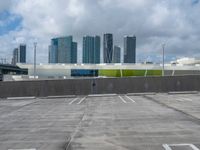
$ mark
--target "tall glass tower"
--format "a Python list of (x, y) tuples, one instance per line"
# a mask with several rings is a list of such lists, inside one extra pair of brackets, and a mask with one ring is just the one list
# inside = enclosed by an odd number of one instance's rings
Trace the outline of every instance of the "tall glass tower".
[(73, 37), (71, 36), (67, 36), (65, 37), (61, 37), (52, 39), (51, 41), (51, 45), (49, 47), (49, 63), (77, 63), (77, 43), (75, 42), (73, 42)]
[(112, 62), (115, 63), (120, 63), (121, 61), (121, 48), (118, 46), (114, 46), (113, 60)]
[(72, 42), (72, 46), (71, 59), (71, 63), (75, 63), (73, 64), (77, 63), (77, 44), (78, 46), (77, 42)]
[(49, 47), (49, 63), (58, 63), (58, 39), (52, 39), (51, 41), (51, 45)]
[(18, 56), (20, 56), (18, 58), (18, 62), (22, 63), (26, 63), (26, 45), (24, 44), (20, 44), (18, 51), (19, 52)]
[(105, 34), (104, 34), (103, 49), (104, 49), (103, 53), (104, 51), (103, 57), (104, 55), (104, 63), (112, 63), (113, 49), (113, 35), (109, 33)]
[(94, 62), (95, 64), (99, 64), (100, 62), (100, 52), (101, 44), (101, 40), (100, 36), (95, 36), (94, 39)]
[(97, 64), (100, 63), (100, 36), (94, 36), (96, 37), (90, 36), (84, 36), (83, 39), (83, 63)]
[(124, 63), (136, 63), (136, 37), (134, 36), (125, 36), (124, 39)]
[(62, 37), (58, 38), (58, 63), (71, 63), (71, 62), (72, 58), (71, 60), (72, 47), (73, 43), (72, 45), (72, 36), (65, 36), (67, 37)]

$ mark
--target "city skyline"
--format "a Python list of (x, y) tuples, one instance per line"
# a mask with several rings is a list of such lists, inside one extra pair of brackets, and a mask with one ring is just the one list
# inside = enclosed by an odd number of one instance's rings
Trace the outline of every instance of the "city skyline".
[[(103, 49), (101, 51), (101, 36), (97, 35), (93, 36), (88, 35), (83, 37), (81, 55), (82, 53), (82, 62), (78, 61), (78, 55), (80, 55), (77, 51), (78, 44), (77, 42), (73, 42), (73, 36), (71, 35), (60, 37), (52, 38), (51, 40), (51, 44), (49, 47), (48, 58), (49, 56), (48, 63), (69, 63), (73, 64), (78, 63), (90, 64), (111, 63), (136, 63), (136, 36), (124, 36), (124, 49), (122, 49), (122, 51), (120, 46), (116, 46), (113, 42), (113, 34), (109, 33), (105, 33), (103, 36), (103, 40), (102, 44)], [(101, 57), (103, 57), (101, 60), (100, 56)], [(121, 58), (123, 58), (124, 57), (123, 61)], [(103, 55), (101, 56), (101, 52)]]
[[(200, 28), (199, 30), (200, 23), (198, 18), (200, 11), (200, 5), (199, 0), (178, 0), (174, 1), (140, 0), (129, 0), (125, 1), (113, 0), (92, 1), (88, 0), (83, 1), (73, 0), (60, 0), (56, 1), (50, 0), (29, 0), (27, 1), (21, 0), (15, 1), (9, 0), (0, 2), (0, 44), (1, 46), (0, 51), (1, 55), (0, 58), (6, 58), (10, 63), (12, 56), (12, 50), (21, 43), (27, 43), (27, 63), (33, 63), (33, 43), (38, 42), (37, 49), (38, 58), (37, 62), (46, 63), (48, 62), (48, 47), (50, 38), (67, 35), (74, 35), (74, 40), (80, 44), (84, 35), (101, 35), (106, 32), (114, 34), (113, 42), (123, 48), (123, 42), (121, 37), (125, 35), (134, 34), (137, 36), (137, 46), (138, 52), (137, 61), (141, 62), (144, 60), (148, 61), (161, 62), (162, 48), (162, 44), (166, 42), (166, 59), (168, 62), (185, 56), (192, 57), (200, 57)], [(82, 45), (81, 43), (77, 48), (79, 53), (80, 53)], [(50, 8), (45, 4), (51, 4)], [(82, 60), (82, 56), (79, 56), (80, 60)]]

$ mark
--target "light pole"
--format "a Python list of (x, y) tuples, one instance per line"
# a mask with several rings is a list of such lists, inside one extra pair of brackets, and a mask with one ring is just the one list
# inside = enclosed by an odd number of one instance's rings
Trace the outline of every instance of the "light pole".
[(166, 75), (165, 74), (165, 48), (166, 44), (164, 42), (162, 45), (162, 76)]
[(36, 79), (36, 52), (37, 42), (34, 42), (34, 79)]

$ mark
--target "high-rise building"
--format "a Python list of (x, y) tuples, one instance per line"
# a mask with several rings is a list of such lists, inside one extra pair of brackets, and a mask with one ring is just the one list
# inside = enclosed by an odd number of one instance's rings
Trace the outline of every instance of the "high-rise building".
[(72, 44), (73, 46), (72, 40), (72, 36), (68, 36), (66, 37), (62, 37), (58, 38), (58, 63), (72, 63), (71, 59), (72, 60), (71, 56), (72, 50)]
[(57, 63), (58, 61), (57, 51), (57, 47), (54, 45), (50, 45), (49, 48), (49, 63)]
[(113, 61), (111, 62), (116, 63), (120, 63), (121, 61), (121, 48), (118, 46), (114, 46), (113, 59)]
[(18, 55), (19, 57), (18, 58), (18, 62), (22, 63), (26, 63), (26, 45), (24, 44), (20, 44), (18, 51), (19, 51)]
[(97, 64), (100, 63), (100, 36), (94, 36), (96, 37), (90, 36), (84, 36), (83, 39), (83, 63)]
[(58, 63), (58, 39), (52, 39), (51, 41), (51, 45), (49, 47), (49, 63)]
[(124, 63), (136, 63), (136, 37), (134, 36), (125, 36), (124, 39)]
[(77, 63), (77, 43), (75, 42), (73, 42), (73, 37), (71, 36), (67, 36), (65, 37), (61, 37), (52, 39), (51, 41), (51, 45), (49, 47), (49, 63)]
[(100, 62), (100, 52), (101, 44), (101, 40), (100, 36), (95, 36), (94, 39), (94, 62), (95, 64), (99, 64)]
[(113, 35), (109, 33), (105, 34), (104, 35), (103, 47), (104, 51), (103, 49), (104, 55), (103, 53), (104, 59), (104, 63), (112, 63), (113, 49)]
[(72, 63), (76, 64), (77, 62), (77, 44), (78, 46), (77, 42), (72, 42), (72, 46), (71, 59), (71, 63)]
[(13, 51), (13, 55), (12, 62), (13, 65), (16, 65), (16, 63), (26, 63), (26, 45), (25, 44), (21, 44), (20, 43), (19, 48), (15, 48)]
[(14, 64), (15, 66), (18, 61), (18, 48), (15, 48), (13, 51), (13, 55), (12, 62), (13, 66)]

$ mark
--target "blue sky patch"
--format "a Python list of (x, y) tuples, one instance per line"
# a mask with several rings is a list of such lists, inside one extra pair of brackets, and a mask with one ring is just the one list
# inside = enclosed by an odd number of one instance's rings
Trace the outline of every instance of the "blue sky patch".
[(11, 31), (18, 29), (21, 27), (22, 18), (19, 16), (12, 14), (11, 13), (7, 11), (4, 11), (0, 13), (0, 36), (8, 33)]
[(192, 4), (194, 5), (199, 3), (199, 0), (192, 0)]

